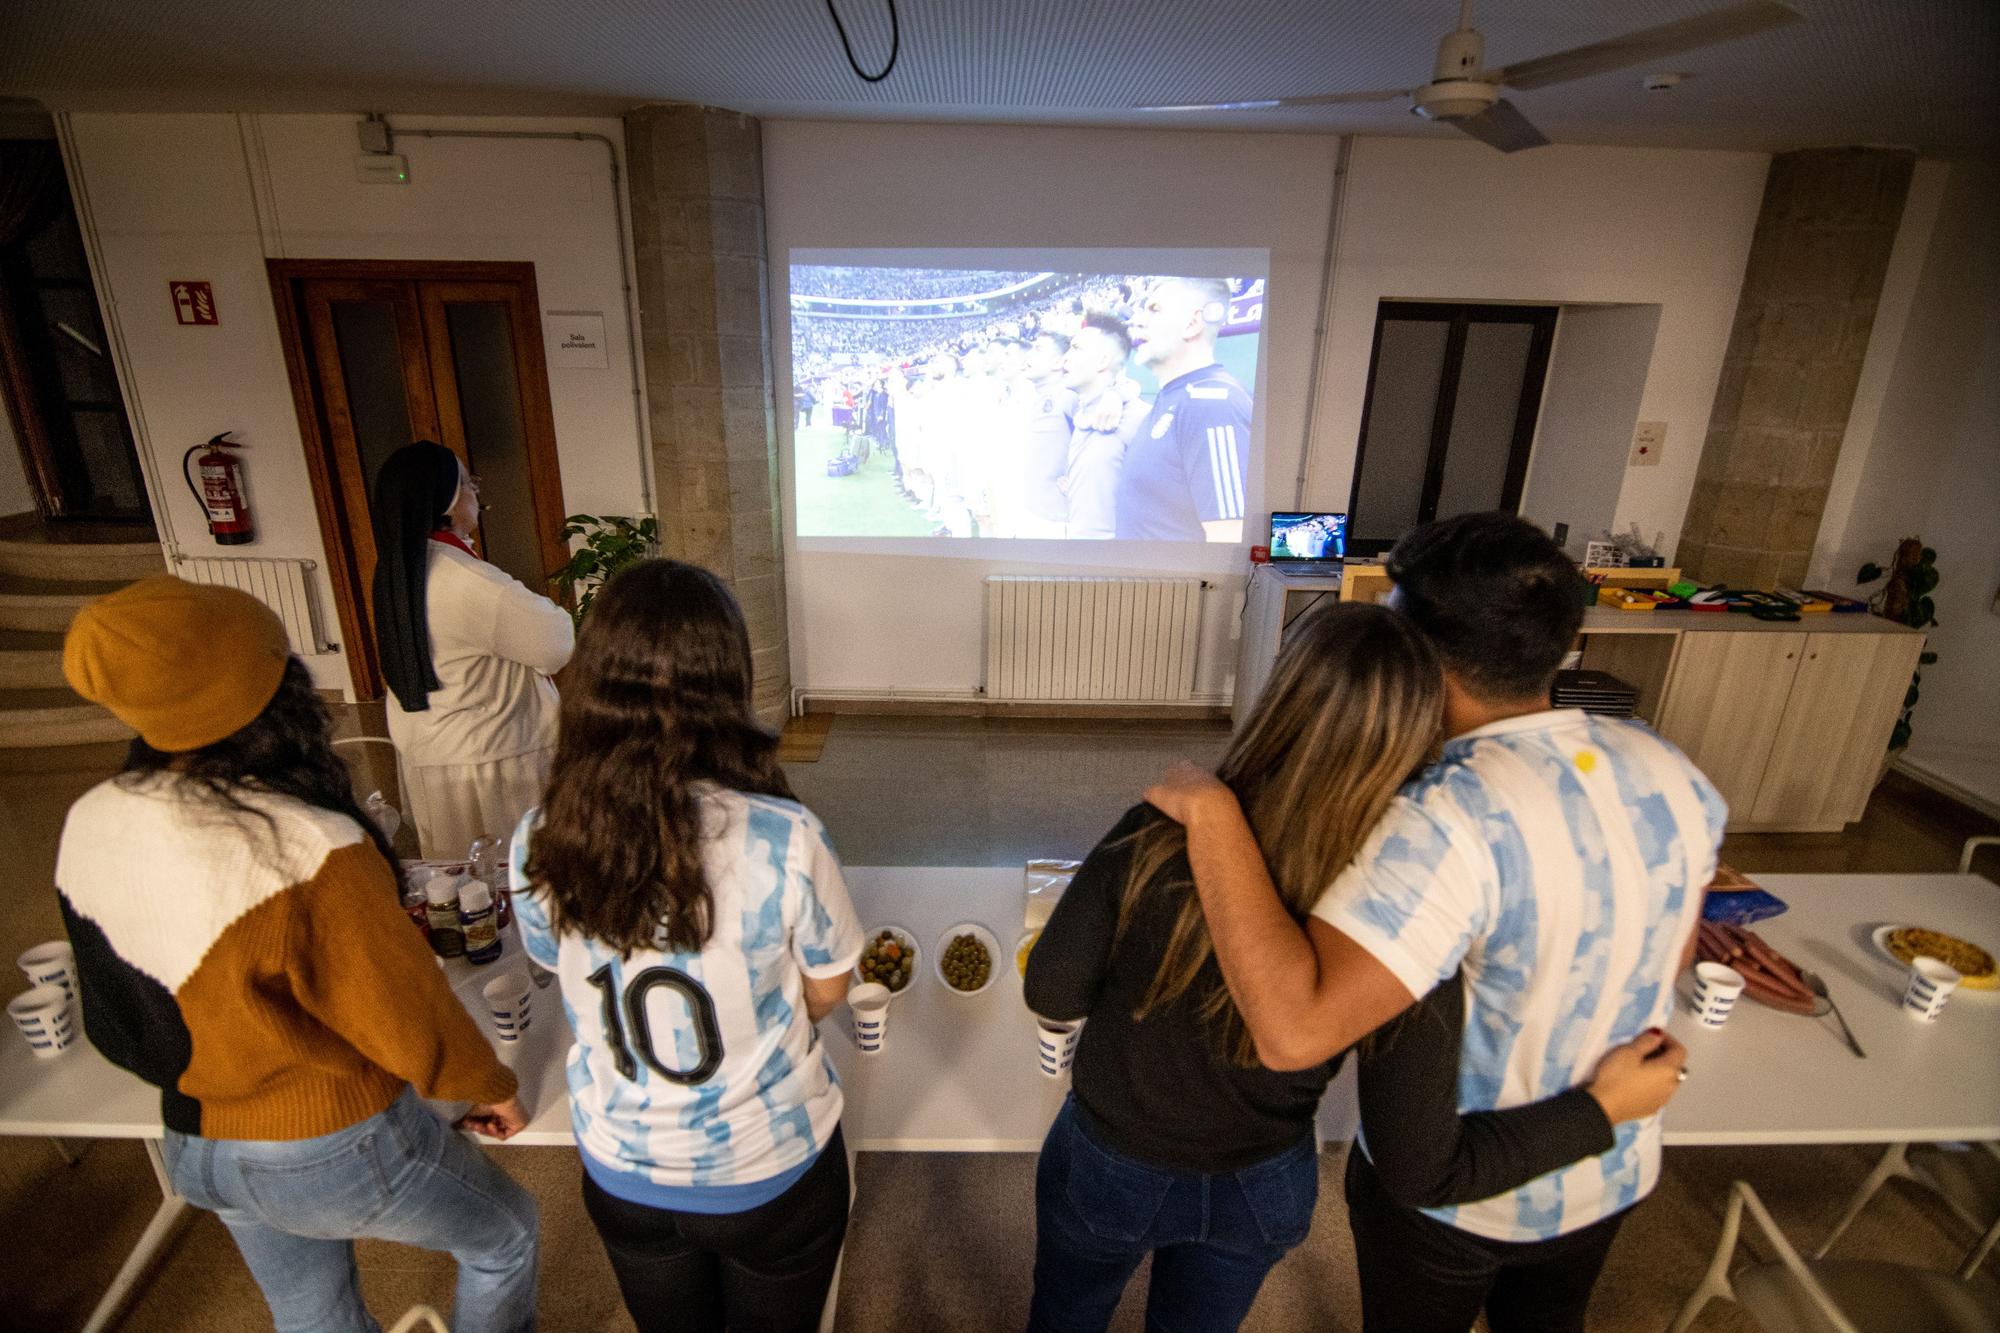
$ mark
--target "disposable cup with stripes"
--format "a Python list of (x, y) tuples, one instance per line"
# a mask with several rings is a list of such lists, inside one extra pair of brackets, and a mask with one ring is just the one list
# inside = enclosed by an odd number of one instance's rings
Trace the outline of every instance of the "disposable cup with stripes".
[(855, 986), (849, 991), (848, 1000), (857, 1047), (865, 1054), (879, 1053), (884, 1047), (891, 995), (888, 988), (878, 983), (869, 982)]
[(1746, 985), (1744, 977), (1734, 969), (1718, 963), (1704, 961), (1697, 964), (1692, 1006), (1697, 1020), (1707, 1028), (1720, 1028), (1726, 1022)]
[(486, 982), (482, 991), (496, 1035), (503, 1041), (511, 1042), (520, 1040), (531, 1027), (532, 1003), (535, 987), (528, 977), (517, 971), (508, 971)]
[(8, 1003), (8, 1014), (37, 1058), (55, 1058), (75, 1043), (78, 1034), (78, 1023), (70, 996), (60, 985), (46, 984), (33, 987)]
[(60, 985), (73, 1001), (77, 990), (74, 952), (71, 945), (65, 941), (50, 941), (32, 947), (17, 956), (17, 964), (31, 987), (51, 984)]
[(1044, 1076), (1052, 1079), (1059, 1078), (1072, 1066), (1080, 1032), (1081, 1022), (1060, 1022), (1037, 1018), (1038, 1064)]
[(1913, 959), (1903, 1003), (1905, 1010), (1918, 1019), (1929, 1022), (1937, 1020), (1950, 996), (1959, 986), (1962, 980), (1961, 974), (1941, 960), (1926, 956)]

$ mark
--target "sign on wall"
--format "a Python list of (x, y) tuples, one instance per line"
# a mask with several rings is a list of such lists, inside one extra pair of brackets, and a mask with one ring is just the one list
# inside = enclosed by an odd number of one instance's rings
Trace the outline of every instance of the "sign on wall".
[(206, 281), (171, 280), (169, 285), (177, 323), (192, 326), (213, 326), (219, 324), (210, 283)]
[(589, 311), (545, 311), (545, 335), (549, 365), (553, 368), (606, 368), (608, 363), (603, 312)]

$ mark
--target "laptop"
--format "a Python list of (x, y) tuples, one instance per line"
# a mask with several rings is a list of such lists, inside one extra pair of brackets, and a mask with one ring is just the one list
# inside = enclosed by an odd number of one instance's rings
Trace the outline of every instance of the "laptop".
[(1308, 575), (1329, 575), (1342, 569), (1346, 545), (1347, 517), (1345, 513), (1278, 511), (1271, 514), (1269, 543), (1270, 559), (1274, 569), (1284, 573)]

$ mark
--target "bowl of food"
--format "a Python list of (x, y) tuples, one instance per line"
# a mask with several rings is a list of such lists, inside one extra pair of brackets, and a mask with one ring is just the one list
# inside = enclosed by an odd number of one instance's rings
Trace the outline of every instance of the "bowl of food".
[(950, 993), (967, 996), (979, 994), (991, 987), (998, 974), (996, 963), (1000, 956), (998, 940), (990, 931), (978, 923), (966, 922), (955, 925), (944, 932), (937, 942), (934, 966), (939, 979)]
[(916, 975), (917, 946), (912, 935), (901, 927), (886, 924), (870, 932), (865, 940), (861, 956), (855, 968), (855, 977), (859, 983), (875, 982), (884, 985), (894, 997), (907, 989)]

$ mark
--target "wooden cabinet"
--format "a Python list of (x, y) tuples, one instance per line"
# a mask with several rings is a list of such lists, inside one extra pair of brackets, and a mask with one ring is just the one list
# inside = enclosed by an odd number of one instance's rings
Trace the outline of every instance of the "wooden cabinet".
[(1696, 632), (1682, 635), (1679, 654), (1658, 721), (1658, 731), (1681, 748), (1716, 786), (1729, 805), (1733, 823), (1744, 819), (1756, 802), (1788, 703), (1806, 635), (1746, 632)]
[(1877, 777), (1893, 726), (1923, 644), (1919, 635), (1812, 634), (1804, 637), (1804, 649), (1763, 778), (1745, 822), (1758, 825), (1776, 824), (1838, 827), (1860, 817)]
[(1862, 815), (1924, 638), (1906, 633), (1766, 631), (1685, 633), (1659, 718), (1659, 731), (1682, 748), (1719, 789), (1731, 808), (1731, 831), (1836, 831)]

